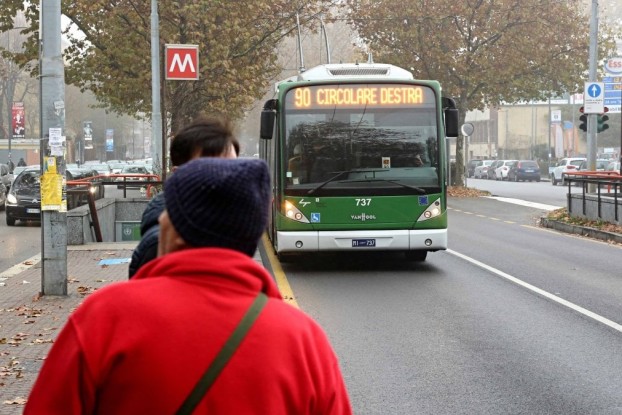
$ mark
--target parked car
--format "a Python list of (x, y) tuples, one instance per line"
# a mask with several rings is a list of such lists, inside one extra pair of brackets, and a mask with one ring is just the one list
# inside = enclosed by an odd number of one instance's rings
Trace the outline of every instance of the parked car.
[(9, 170), (8, 165), (4, 164), (0, 164), (0, 181), (4, 186), (6, 191), (9, 188), (14, 175), (9, 172)]
[(487, 178), (487, 176), (488, 170), (490, 166), (494, 161), (495, 160), (481, 160), (482, 162), (481, 164), (474, 168), (474, 177), (480, 179)]
[(467, 166), (467, 177), (469, 178), (474, 176), (474, 174), (475, 168), (483, 163), (483, 160), (479, 159), (473, 159), (468, 161)]
[(110, 165), (103, 163), (101, 164), (94, 164), (87, 166), (90, 168), (94, 170), (99, 174), (97, 175), (105, 176), (109, 176), (112, 174), (112, 170), (110, 166)]
[(496, 179), (496, 168), (504, 161), (502, 160), (495, 160), (489, 167), (487, 173), (487, 179), (492, 180)]
[(619, 175), (620, 173), (621, 162), (619, 161), (610, 161), (607, 166), (605, 170), (606, 171), (613, 171), (618, 173)]
[(515, 181), (535, 181), (539, 182), (541, 179), (541, 175), (540, 168), (537, 162), (532, 160), (520, 160), (512, 164), (509, 171), (507, 176), (508, 180)]
[(5, 210), (6, 222), (8, 226), (14, 226), (17, 220), (30, 220), (41, 221), (40, 172), (39, 166), (31, 166), (25, 168), (14, 180), (8, 193), (5, 204)]
[[(606, 159), (599, 159), (597, 160), (596, 161), (596, 167), (595, 171), (605, 171), (607, 167), (610, 162), (610, 160)], [(588, 171), (588, 164), (587, 160), (585, 160), (578, 166), (577, 170), (580, 171)]]
[(559, 183), (565, 184), (565, 175), (570, 172), (576, 172), (578, 167), (582, 164), (580, 163), (587, 159), (584, 157), (568, 157), (560, 160), (550, 174), (551, 183), (555, 186)]
[(99, 173), (93, 167), (93, 165), (88, 165), (86, 164), (79, 166), (76, 164), (66, 164), (66, 176), (67, 180), (75, 180), (82, 179), (99, 175)]
[[(134, 182), (143, 182), (148, 180), (144, 175), (150, 174), (146, 167), (144, 165), (140, 165), (128, 164), (123, 169), (120, 174), (122, 177), (115, 178), (117, 182), (129, 182), (133, 184), (125, 184), (126, 188), (135, 187), (141, 187), (144, 183), (138, 183), (134, 184)], [(123, 188), (124, 185), (118, 185), (117, 188)]]
[(123, 162), (119, 163), (109, 163), (111, 162), (107, 163), (111, 169), (111, 174), (118, 174), (122, 172), (124, 167), (128, 164)]
[(8, 193), (6, 186), (0, 181), (0, 209), (5, 209), (5, 206), (6, 200)]
[(495, 170), (495, 179), (498, 180), (506, 180), (508, 177), (508, 173), (510, 169), (510, 167), (518, 160), (501, 160), (501, 161), (497, 166)]

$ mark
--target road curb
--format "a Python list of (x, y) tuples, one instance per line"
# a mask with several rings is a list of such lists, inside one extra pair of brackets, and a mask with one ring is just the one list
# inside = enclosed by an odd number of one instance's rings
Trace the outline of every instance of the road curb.
[(584, 236), (608, 242), (612, 242), (622, 244), (622, 235), (615, 233), (603, 231), (593, 228), (575, 225), (570, 224), (542, 217), (539, 224), (543, 227), (557, 230), (562, 232)]

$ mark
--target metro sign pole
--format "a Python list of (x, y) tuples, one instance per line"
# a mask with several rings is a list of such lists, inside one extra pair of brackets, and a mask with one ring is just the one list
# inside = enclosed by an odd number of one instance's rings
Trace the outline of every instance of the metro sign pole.
[[(186, 44), (165, 44), (165, 80), (183, 80), (190, 81), (199, 79), (199, 46)], [(164, 139), (162, 147), (167, 148), (166, 142)], [(163, 170), (162, 180), (165, 180), (165, 170)]]

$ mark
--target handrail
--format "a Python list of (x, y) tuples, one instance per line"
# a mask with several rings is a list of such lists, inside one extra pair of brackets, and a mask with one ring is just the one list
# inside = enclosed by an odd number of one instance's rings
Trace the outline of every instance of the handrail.
[[(159, 175), (155, 174), (146, 174), (130, 173), (126, 174), (118, 173), (108, 175), (101, 175), (91, 176), (73, 180), (67, 181), (67, 185), (79, 186), (85, 183), (91, 184), (95, 182), (95, 183), (103, 185), (114, 185), (123, 186), (124, 190), (123, 198), (127, 196), (126, 189), (127, 191), (128, 177), (145, 179), (147, 180), (135, 180), (146, 186), (146, 197), (150, 199), (153, 186), (164, 184)], [(129, 180), (130, 184), (135, 185), (134, 180)], [(123, 181), (116, 180), (123, 177)]]
[[(142, 186), (143, 182), (147, 189), (147, 197), (149, 198), (151, 194), (151, 189), (154, 185), (163, 184), (158, 175), (152, 174), (113, 174), (109, 175), (99, 175), (70, 180), (66, 181), (67, 189), (67, 193), (86, 194), (89, 207), (89, 211), (91, 216), (90, 226), (94, 229), (96, 242), (102, 242), (103, 240), (96, 207), (94, 195), (91, 189), (92, 186), (116, 185), (124, 185), (124, 197), (126, 197), (126, 191), (127, 177), (134, 177), (147, 178), (147, 180), (142, 180), (138, 181)], [(121, 182), (116, 180), (109, 180), (111, 178), (117, 178), (122, 177), (125, 179)]]

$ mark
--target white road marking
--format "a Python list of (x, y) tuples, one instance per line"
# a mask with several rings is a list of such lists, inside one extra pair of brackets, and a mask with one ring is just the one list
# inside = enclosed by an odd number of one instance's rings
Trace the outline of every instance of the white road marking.
[(485, 196), (488, 198), (493, 199), (504, 202), (511, 203), (524, 206), (529, 207), (550, 211), (562, 208), (561, 206), (556, 206), (527, 201), (513, 198), (498, 197), (492, 196)]
[(622, 325), (608, 319), (557, 296), (532, 285), (497, 269), (465, 255), (449, 249), (446, 252), (463, 259), (477, 266), (485, 269), (501, 277), (527, 289), (555, 302), (571, 309), (603, 324), (619, 332), (622, 332)]

